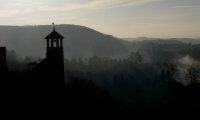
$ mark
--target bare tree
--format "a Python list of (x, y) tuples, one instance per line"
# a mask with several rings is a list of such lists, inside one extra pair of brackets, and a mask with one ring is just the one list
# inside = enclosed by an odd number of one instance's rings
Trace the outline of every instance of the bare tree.
[(194, 67), (191, 67), (187, 69), (186, 80), (190, 83), (198, 82), (199, 74), (200, 74), (198, 70)]

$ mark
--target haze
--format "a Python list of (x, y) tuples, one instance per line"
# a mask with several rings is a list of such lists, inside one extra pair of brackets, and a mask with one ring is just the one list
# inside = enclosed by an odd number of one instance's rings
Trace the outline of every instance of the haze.
[(200, 17), (200, 0), (5, 0), (1, 0), (0, 9), (0, 13), (1, 25), (34, 25), (49, 24), (53, 22), (53, 21), (57, 24), (76, 24), (85, 26), (90, 27), (99, 31), (107, 34), (111, 34), (118, 37), (140, 37), (138, 36), (157, 37), (167, 38), (170, 37), (185, 37), (200, 38), (200, 23), (199, 25)]

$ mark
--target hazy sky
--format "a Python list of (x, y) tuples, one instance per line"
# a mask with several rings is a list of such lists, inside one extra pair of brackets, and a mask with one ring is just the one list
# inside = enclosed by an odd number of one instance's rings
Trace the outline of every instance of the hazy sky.
[(138, 37), (142, 36), (155, 37), (191, 37), (200, 38), (200, 0), (0, 0), (0, 25), (30, 25), (47, 24), (51, 24), (53, 21), (57, 24), (76, 24), (90, 27), (99, 31), (107, 34), (111, 34), (118, 37)]

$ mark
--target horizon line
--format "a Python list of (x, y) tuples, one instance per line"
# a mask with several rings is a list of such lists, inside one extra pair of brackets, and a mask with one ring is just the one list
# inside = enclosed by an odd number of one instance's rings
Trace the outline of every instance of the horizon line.
[[(142, 36), (143, 35), (132, 37), (134, 36), (120, 37), (119, 37), (115, 35), (105, 33), (90, 27), (84, 25), (76, 24), (69, 24), (71, 23), (67, 24), (63, 23), (61, 24), (55, 24), (55, 26), (66, 25), (72, 25), (76, 26), (85, 27), (96, 31), (103, 34), (108, 35), (112, 35), (112, 36), (117, 38), (120, 39), (124, 40), (127, 39), (136, 39), (140, 38), (153, 39), (200, 39), (200, 35), (199, 37), (179, 37), (181, 36), (173, 37), (163, 37), (165, 36), (161, 37), (149, 36), (144, 36), (146, 35)], [(31, 24), (27, 25), (29, 24), (25, 25), (10, 25), (6, 24), (4, 25), (0, 24), (0, 27), (4, 26), (4, 27), (8, 26), (6, 27), (21, 27), (34, 26), (32, 27), (37, 26), (52, 26), (52, 22), (51, 24)]]

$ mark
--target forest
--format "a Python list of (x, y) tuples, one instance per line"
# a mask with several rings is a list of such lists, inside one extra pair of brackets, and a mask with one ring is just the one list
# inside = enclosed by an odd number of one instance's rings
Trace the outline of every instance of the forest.
[[(67, 109), (78, 111), (85, 111), (87, 110), (98, 113), (103, 111), (105, 113), (114, 113), (118, 112), (122, 114), (131, 115), (153, 116), (160, 117), (166, 115), (176, 115), (178, 116), (184, 113), (187, 114), (198, 114), (199, 102), (199, 98), (200, 86), (199, 82), (200, 72), (200, 66), (197, 51), (193, 52), (193, 49), (198, 49), (200, 45), (183, 44), (184, 48), (177, 48), (180, 49), (185, 49), (185, 51), (182, 50), (178, 57), (177, 54), (181, 51), (172, 52), (165, 49), (167, 48), (161, 47), (158, 42), (157, 46), (163, 49), (163, 52), (161, 49), (153, 54), (149, 54), (148, 57), (138, 51), (129, 53), (131, 54), (127, 58), (115, 59), (111, 58), (94, 56), (90, 58), (83, 58), (65, 59), (64, 63), (65, 73), (65, 87), (63, 95), (65, 99)], [(8, 66), (11, 71), (22, 74), (22, 76), (35, 67), (41, 60), (41, 58), (35, 59), (28, 57), (24, 59), (18, 57), (14, 51), (8, 51)], [(157, 49), (154, 42), (153, 48)], [(172, 46), (169, 50), (173, 50)], [(176, 44), (174, 48), (177, 49)], [(162, 46), (168, 46), (167, 44)]]

